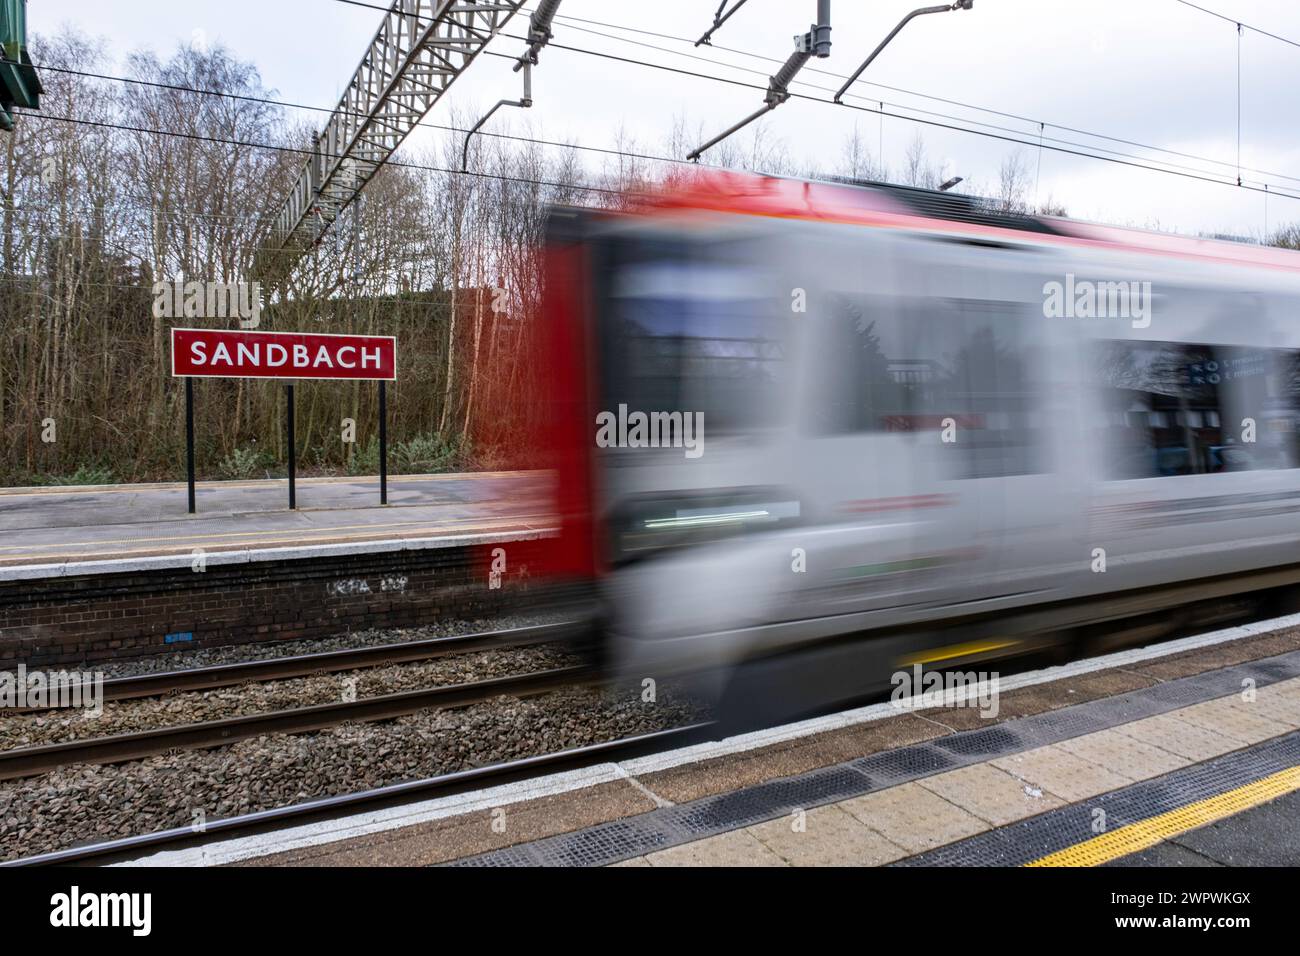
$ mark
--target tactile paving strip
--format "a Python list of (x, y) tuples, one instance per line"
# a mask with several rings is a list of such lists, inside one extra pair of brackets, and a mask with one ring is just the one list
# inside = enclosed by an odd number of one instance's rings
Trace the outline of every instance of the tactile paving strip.
[(943, 751), (928, 742), (883, 752), (852, 761), (849, 765), (873, 780), (889, 786), (952, 769), (969, 760), (971, 755)]
[(1011, 749), (1023, 749), (1024, 739), (1011, 727), (995, 726), (989, 728), (957, 734), (929, 742), (933, 747), (961, 755), (985, 757), (1004, 753)]
[(858, 771), (841, 765), (824, 768), (794, 777), (769, 782), (730, 793), (705, 798), (659, 812), (686, 829), (694, 840), (700, 834), (711, 834), (763, 822), (786, 813), (795, 808), (806, 808), (849, 799), (872, 789), (871, 780)]
[(1278, 680), (1287, 679), (1292, 676), (1289, 665), (1284, 662), (1269, 660), (1256, 661), (1252, 666), (1252, 673), (1256, 673), (1266, 675)]
[(599, 865), (610, 857), (621, 859), (643, 853), (646, 846), (658, 849), (682, 842), (683, 834), (668, 820), (640, 822), (633, 820), (618, 820), (595, 826), (586, 831), (586, 839), (579, 841), (539, 841), (532, 847), (537, 865), (552, 866), (578, 866)]
[[(603, 865), (773, 819), (789, 813), (855, 797), (942, 772), (1066, 740), (1238, 692), (1247, 677), (1259, 687), (1300, 676), (1300, 650), (1286, 654), (1161, 683), (1151, 687), (1014, 720), (998, 726), (964, 732), (735, 791), (452, 862), (454, 866)], [(1092, 807), (1104, 807), (1112, 794), (1077, 804), (916, 857), (907, 862), (933, 857), (967, 843), (976, 846), (974, 864), (1004, 865), (1021, 857), (1024, 845), (1046, 846), (1034, 859), (1092, 836)], [(1025, 826), (1055, 816), (1055, 829), (1036, 830), (1023, 840), (1016, 837)], [(1136, 786), (1149, 787), (1195, 768)], [(1111, 823), (1131, 822), (1122, 811)]]
[[(1165, 814), (1249, 784), (1300, 764), (1300, 731), (1258, 745), (1138, 783), (893, 863), (897, 866), (1021, 866), (1093, 839), (1103, 832), (1109, 832)], [(1135, 852), (1145, 847), (1135, 846)]]

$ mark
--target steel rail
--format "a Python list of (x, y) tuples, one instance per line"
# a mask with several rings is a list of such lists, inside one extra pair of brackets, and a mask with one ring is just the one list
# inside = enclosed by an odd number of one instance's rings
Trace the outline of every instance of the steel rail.
[(0, 867), (83, 864), (102, 864), (138, 858), (142, 853), (164, 849), (181, 849), (207, 843), (217, 836), (251, 835), (281, 828), (287, 825), (334, 819), (363, 809), (374, 810), (503, 784), (544, 774), (593, 766), (702, 742), (713, 737), (713, 723), (700, 723), (442, 775), (215, 820), (199, 828), (185, 826), (0, 862)]
[[(355, 648), (135, 675), (104, 680), (101, 701), (107, 702), (213, 689), (254, 681), (261, 682), (412, 662), (477, 651), (514, 648), (582, 638), (591, 632), (590, 622), (566, 621), (558, 623)], [(69, 685), (67, 698), (83, 701), (96, 690), (92, 684)], [(44, 707), (6, 708), (6, 713), (29, 713), (63, 709), (54, 701)]]
[(268, 734), (306, 733), (350, 722), (367, 722), (391, 719), (426, 709), (465, 706), (500, 696), (529, 696), (567, 687), (593, 683), (600, 679), (597, 670), (582, 664), (527, 674), (415, 690), (345, 701), (93, 738), (0, 751), (0, 781), (37, 775), (66, 765), (82, 763), (103, 764), (130, 761), (182, 749), (203, 749)]
[(136, 859), (144, 853), (162, 849), (182, 849), (206, 843), (215, 836), (249, 835), (279, 829), (286, 825), (333, 819), (364, 809), (373, 810), (408, 804), (414, 801), (459, 793), (560, 771), (580, 768), (716, 739), (719, 723), (706, 722), (652, 733), (419, 780), (409, 781), (369, 790), (318, 799), (213, 821), (201, 827), (179, 827), (0, 862), (0, 867), (47, 865), (94, 865)]

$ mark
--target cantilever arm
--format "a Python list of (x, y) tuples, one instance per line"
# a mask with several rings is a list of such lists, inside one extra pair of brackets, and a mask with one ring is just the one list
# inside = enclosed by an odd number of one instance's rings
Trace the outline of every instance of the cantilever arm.
[(523, 71), (523, 97), (518, 100), (512, 100), (504, 99), (499, 101), (468, 131), (464, 143), (462, 154), (462, 172), (467, 172), (468, 151), (471, 139), (485, 124), (498, 109), (504, 106), (523, 108), (530, 108), (533, 104), (531, 89), (531, 62), (527, 59), (523, 59), (520, 65)]
[[(765, 96), (765, 106), (702, 145), (690, 153), (687, 158), (691, 161), (698, 161), (702, 153), (777, 107), (788, 100), (790, 96), (789, 85), (807, 62), (813, 57), (824, 58), (829, 56), (831, 44), (830, 0), (817, 0), (817, 20), (804, 35), (795, 37), (795, 51), (770, 79)], [(727, 16), (722, 16), (715, 24), (715, 29)], [(727, 15), (739, 8), (739, 3)], [(957, 0), (968, 3), (973, 0)], [(720, 15), (725, 3), (719, 9)], [(702, 41), (709, 37), (707, 33)]]
[(688, 161), (696, 162), (704, 152), (773, 109), (782, 101), (773, 100), (768, 102), (765, 106), (716, 136), (693, 151), (687, 157)]
[(531, 99), (503, 100), (497, 102), (468, 132), (464, 142), (462, 154), (462, 172), (468, 172), (467, 165), (468, 151), (472, 137), (482, 128), (498, 108), (505, 106), (527, 108), (532, 105)]
[(839, 103), (844, 94), (863, 72), (902, 29), (913, 19), (919, 16), (944, 12), (954, 11), (958, 9), (971, 9), (973, 5), (973, 0), (957, 0), (953, 3), (916, 9), (906, 15), (865, 60), (834, 95), (833, 101)]
[(734, 14), (745, 4), (748, 0), (738, 0), (732, 8), (723, 13), (728, 0), (722, 0), (715, 15), (713, 25), (695, 42), (694, 46), (711, 45), (711, 36)]

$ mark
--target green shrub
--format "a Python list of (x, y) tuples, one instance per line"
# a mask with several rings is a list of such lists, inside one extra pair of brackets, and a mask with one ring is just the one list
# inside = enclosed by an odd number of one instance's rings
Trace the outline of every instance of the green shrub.
[[(452, 471), (463, 467), (468, 458), (470, 444), (457, 437), (446, 439), (437, 435), (417, 435), (406, 441), (390, 442), (388, 457), (388, 469), (390, 474), (414, 474)], [(379, 450), (377, 437), (373, 436), (365, 446), (359, 446), (348, 466), (347, 472), (352, 475), (373, 475), (379, 472)]]
[(395, 472), (407, 474), (436, 472), (453, 470), (458, 465), (461, 458), (462, 442), (457, 437), (447, 440), (435, 435), (418, 435), (408, 441), (396, 444), (392, 450), (392, 467)]
[(218, 469), (218, 476), (224, 480), (235, 480), (252, 478), (263, 466), (263, 455), (255, 448), (250, 447), (236, 449), (219, 464)]
[(379, 447), (377, 437), (372, 437), (368, 444), (364, 446), (357, 445), (354, 453), (347, 464), (347, 474), (352, 475), (368, 475), (377, 474), (379, 469)]
[(115, 483), (115, 476), (111, 468), (105, 466), (81, 464), (71, 476), (43, 476), (36, 479), (35, 483), (42, 485), (103, 485)]

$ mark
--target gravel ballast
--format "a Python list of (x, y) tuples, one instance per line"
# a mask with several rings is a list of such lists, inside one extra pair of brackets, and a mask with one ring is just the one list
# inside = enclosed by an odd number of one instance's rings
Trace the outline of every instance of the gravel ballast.
[(235, 644), (94, 663), (81, 668), (109, 679), (276, 658), (480, 633), (563, 622), (573, 617), (560, 610), (539, 613), (513, 614), (488, 618), (443, 620), (412, 628), (368, 629), (335, 635), (327, 638)]
[(579, 664), (581, 658), (558, 645), (539, 645), (466, 653), (430, 660), (240, 685), (200, 691), (186, 691), (164, 696), (106, 702), (100, 715), (92, 717), (86, 710), (72, 709), (0, 715), (0, 750), (107, 736), (342, 701), (346, 692), (360, 699), (407, 691), (530, 673)]
[(189, 751), (109, 766), (75, 765), (36, 777), (0, 783), (0, 859), (13, 859), (84, 844), (218, 819), (327, 796), (347, 793), (679, 726), (708, 717), (700, 706), (661, 681), (656, 702), (643, 702), (639, 683), (612, 688), (571, 688), (528, 699), (502, 698), (454, 710), (424, 711), (382, 723), (349, 724), (310, 734), (265, 736), (210, 750)]

